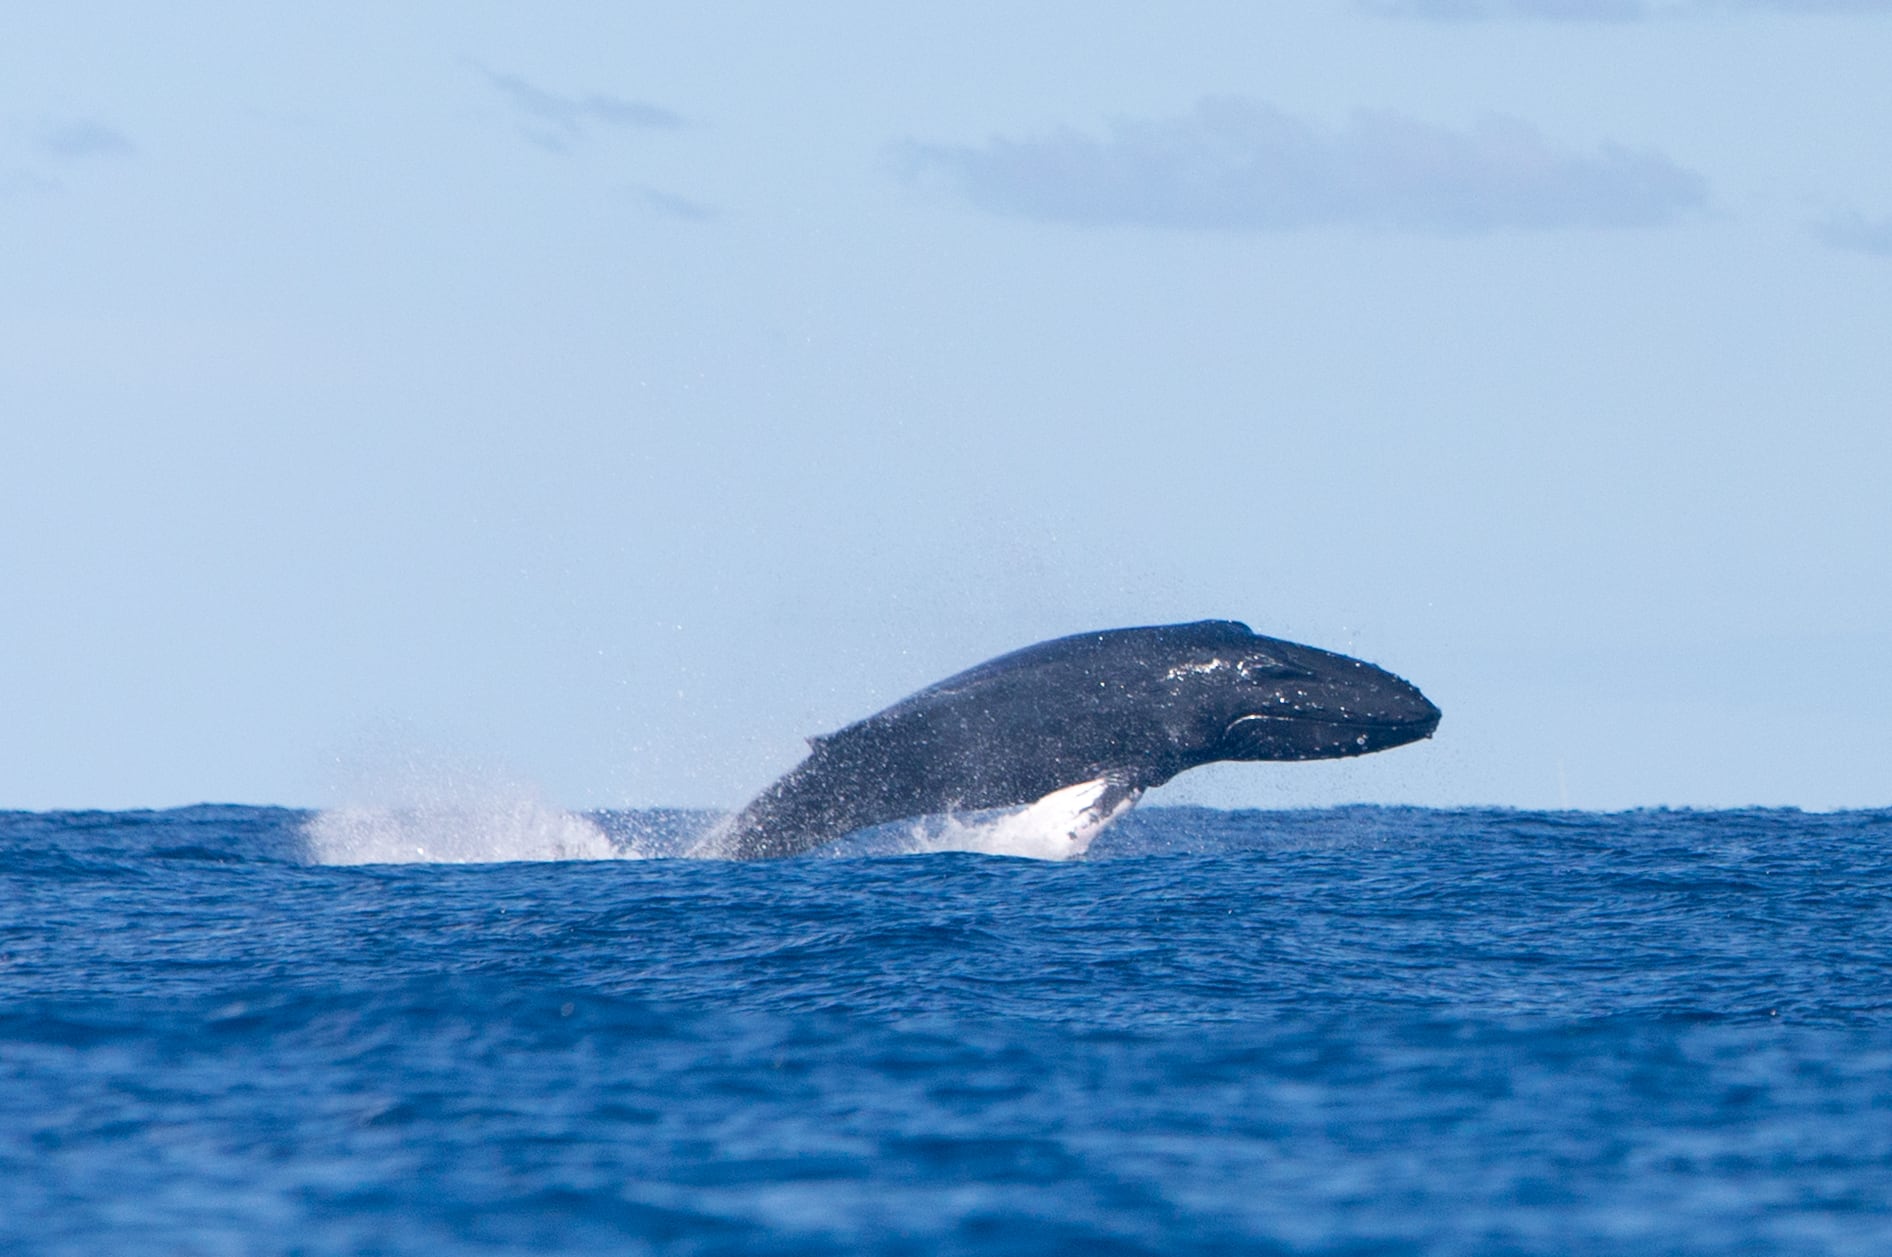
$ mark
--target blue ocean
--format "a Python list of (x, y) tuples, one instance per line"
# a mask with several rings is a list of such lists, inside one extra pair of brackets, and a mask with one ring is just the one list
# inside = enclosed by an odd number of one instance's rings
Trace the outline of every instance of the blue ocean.
[(11, 1254), (645, 1253), (1884, 1254), (1892, 1251), (1892, 812), (1140, 809), (1069, 863), (1015, 858), (964, 827), (877, 832), (802, 858), (747, 864), (671, 858), (716, 818), (671, 810), (577, 815), (520, 807), (331, 813), (220, 805), (151, 812), (0, 813), (0, 1252)]

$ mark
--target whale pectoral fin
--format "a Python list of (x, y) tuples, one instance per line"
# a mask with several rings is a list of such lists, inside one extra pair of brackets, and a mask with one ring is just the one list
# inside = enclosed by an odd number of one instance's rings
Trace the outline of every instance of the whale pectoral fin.
[(1136, 805), (1144, 791), (1143, 787), (1113, 776), (1101, 779), (1102, 787), (1096, 798), (1083, 814), (1083, 829), (1075, 840), (1081, 843), (1080, 850), (1086, 850), (1097, 834)]
[(1010, 837), (1022, 854), (1033, 854), (1043, 858), (1068, 859), (1085, 853), (1097, 834), (1134, 805), (1143, 793), (1143, 789), (1109, 775), (1065, 787), (1046, 795), (1001, 822), (1000, 835)]

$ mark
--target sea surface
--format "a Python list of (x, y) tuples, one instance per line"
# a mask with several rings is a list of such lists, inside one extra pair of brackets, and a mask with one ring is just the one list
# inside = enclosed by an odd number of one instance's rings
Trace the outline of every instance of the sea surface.
[(1892, 811), (1554, 812), (1372, 808), (1282, 812), (1147, 807), (1104, 833), (1086, 858), (1058, 864), (991, 853), (975, 825), (881, 832), (799, 860), (746, 864), (669, 858), (715, 817), (663, 810), (574, 816), (526, 803), (513, 808), (325, 813), (222, 805), (153, 812), (0, 813), (0, 1251), (9, 1254), (646, 1253), (1892, 1254)]

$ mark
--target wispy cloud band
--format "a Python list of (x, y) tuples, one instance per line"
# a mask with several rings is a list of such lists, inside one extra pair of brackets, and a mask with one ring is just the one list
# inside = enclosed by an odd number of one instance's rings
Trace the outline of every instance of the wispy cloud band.
[(136, 153), (136, 146), (120, 131), (95, 119), (84, 118), (64, 120), (46, 125), (37, 136), (36, 146), (44, 155), (61, 160), (77, 160), (131, 156)]
[(546, 90), (518, 76), (481, 68), (481, 72), (520, 117), (522, 133), (528, 141), (549, 151), (566, 152), (586, 136), (587, 130), (597, 125), (615, 128), (676, 128), (685, 124), (682, 116), (652, 103), (598, 93), (568, 96)]
[(1117, 121), (1102, 139), (1070, 130), (1028, 139), (996, 138), (979, 147), (910, 143), (897, 150), (904, 172), (917, 181), (943, 186), (988, 212), (1050, 222), (1230, 231), (1277, 231), (1329, 225), (1450, 233), (1519, 229), (1646, 227), (1664, 224), (1707, 203), (1706, 180), (1658, 154), (1610, 144), (1588, 153), (1560, 149), (1523, 121), (1493, 116), (1464, 131), (1442, 128), (1389, 112), (1361, 112), (1339, 129), (1326, 129), (1257, 101), (1213, 96), (1177, 119)]
[(1568, 21), (1632, 21), (1663, 17), (1705, 17), (1750, 14), (1813, 15), (1892, 15), (1892, 0), (1355, 0), (1358, 9), (1374, 16), (1452, 22), (1510, 19)]
[(1833, 248), (1892, 258), (1892, 217), (1873, 219), (1855, 211), (1830, 217), (1812, 225), (1814, 237)]

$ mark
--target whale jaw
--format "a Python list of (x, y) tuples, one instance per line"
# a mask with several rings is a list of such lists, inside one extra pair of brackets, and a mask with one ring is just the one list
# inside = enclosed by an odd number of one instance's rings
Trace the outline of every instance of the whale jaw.
[(1440, 722), (1436, 708), (1430, 716), (1403, 721), (1351, 722), (1265, 713), (1247, 714), (1231, 723), (1222, 740), (1223, 757), (1232, 760), (1298, 761), (1359, 756), (1429, 738)]

